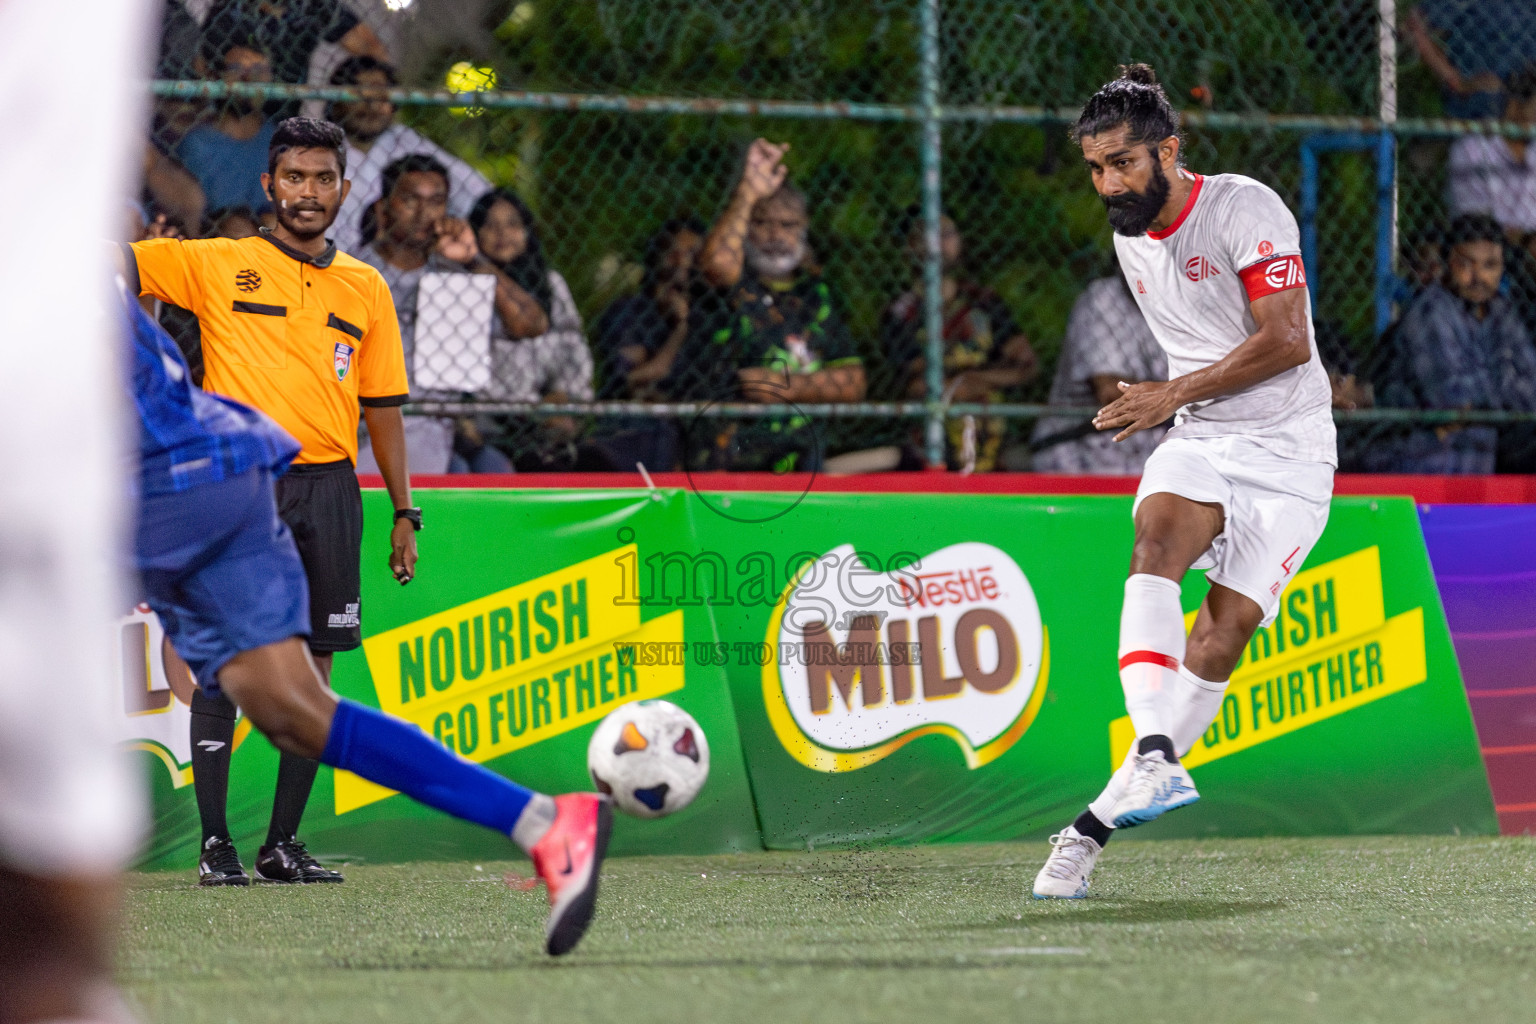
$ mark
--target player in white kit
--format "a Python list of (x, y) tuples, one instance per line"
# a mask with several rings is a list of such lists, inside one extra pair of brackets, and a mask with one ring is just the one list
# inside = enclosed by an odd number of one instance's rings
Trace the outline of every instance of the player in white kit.
[[(0, 1022), (115, 1022), (129, 1019), (111, 984), (119, 875), (142, 838), (144, 795), (129, 755), (115, 747), (114, 727), (124, 713), (114, 658), (116, 626), (130, 595), (117, 570), (125, 569), (134, 430), (124, 399), (121, 323), (111, 304), (111, 269), (104, 239), (123, 226), (148, 114), (145, 78), (161, 5), (148, 0), (0, 1), (0, 116), (5, 144), (0, 169), (0, 344), (8, 394), (0, 409), (0, 475), (6, 526), (0, 537)], [(71, 67), (91, 68), (91, 89), (59, 85), (59, 53), (67, 45)]]
[[(1194, 783), (1179, 762), (1218, 714), (1230, 674), (1257, 627), (1273, 622), (1281, 594), (1326, 526), (1337, 458), (1329, 384), (1317, 354), (1295, 218), (1270, 188), (1243, 175), (1194, 175), (1182, 165), (1179, 120), (1149, 67), (1135, 64), (1089, 99), (1073, 129), (1108, 215), (1122, 272), (1168, 361), (1170, 381), (1120, 385), (1122, 395), (1099, 411), (1094, 424), (1121, 439), (1174, 418), (1174, 426), (1147, 462), (1134, 505), (1135, 538), (1122, 612), (1119, 649), (1120, 675), (1137, 740), (1105, 789), (1071, 825), (1051, 838), (1053, 850), (1033, 885), (1036, 898), (1082, 898), (1098, 855), (1114, 829), (1139, 825), (1199, 799)], [(1189, 568), (1208, 568), (1209, 591), (1186, 639), (1179, 584)]]

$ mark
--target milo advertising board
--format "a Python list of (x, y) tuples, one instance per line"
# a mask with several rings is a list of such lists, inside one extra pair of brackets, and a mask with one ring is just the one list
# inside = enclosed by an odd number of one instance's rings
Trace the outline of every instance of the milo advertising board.
[[(710, 739), (712, 775), (696, 802), (672, 818), (619, 821), (615, 851), (651, 853), (1045, 836), (1071, 819), (1097, 792), (1132, 740), (1115, 663), (1119, 614), (1131, 540), (1130, 498), (988, 495), (696, 494), (685, 491), (503, 491), (425, 490), (420, 575), (406, 588), (393, 583), (385, 564), (388, 506), (383, 494), (366, 494), (362, 650), (336, 657), (333, 683), (338, 692), (406, 719), (458, 754), (548, 793), (590, 788), (584, 754), (595, 723), (622, 703), (661, 696), (691, 711)], [(1188, 757), (1203, 800), (1134, 833), (1144, 836), (1496, 831), (1495, 817), (1463, 689), (1411, 501), (1337, 498), (1327, 532), (1283, 596), (1277, 622), (1255, 635), (1235, 673), (1216, 721)], [(187, 732), (191, 680), (144, 608), (121, 623), (122, 740), (142, 753), (158, 816), (148, 864), (191, 866), (199, 836)], [(355, 859), (505, 858), (509, 843), (346, 773), (322, 770), (304, 822), (305, 837), (317, 852)], [(244, 722), (236, 732), (229, 806), (236, 842), (253, 850), (266, 830), (278, 757)], [(1192, 617), (1207, 587), (1198, 572), (1185, 581), (1184, 608)]]
[[(763, 560), (803, 566), (773, 608), (739, 603), (715, 609), (722, 633), (761, 637), (762, 663), (728, 667), (765, 842), (776, 848), (891, 841), (986, 840), (1045, 835), (1069, 821), (1098, 792), (1131, 740), (1116, 664), (1119, 609), (1131, 544), (1130, 498), (921, 495), (844, 498), (810, 496), (791, 514), (747, 532), (705, 517), (698, 521), (703, 549), (718, 545), (728, 563)], [(1411, 501), (1338, 499), (1327, 532), (1287, 592), (1276, 624), (1257, 635), (1233, 677), (1220, 717), (1189, 758), (1204, 799), (1199, 804), (1141, 830), (1140, 835), (1347, 833), (1377, 831), (1495, 831), (1495, 820), (1467, 706)], [(1187, 578), (1183, 602), (1191, 618), (1207, 588), (1201, 573)], [(751, 501), (736, 496), (731, 512), (752, 518)]]
[[(723, 670), (681, 657), (694, 644), (710, 645), (717, 638), (707, 605), (643, 604), (631, 591), (638, 538), (689, 536), (682, 493), (651, 497), (631, 491), (536, 493), (449, 490), (419, 494), (426, 518), (418, 577), (406, 588), (392, 582), (386, 565), (389, 508), (383, 493), (365, 493), (363, 648), (336, 657), (332, 684), (339, 693), (407, 719), (456, 752), (534, 788), (551, 793), (593, 788), (586, 769), (586, 746), (597, 721), (624, 702), (662, 696), (690, 711), (708, 735), (712, 753), (710, 778), (694, 804), (665, 820), (641, 821), (620, 817), (613, 840), (615, 852), (714, 852), (761, 846)], [(304, 835), (318, 853), (364, 859), (505, 858), (514, 851), (502, 837), (437, 813), (348, 773), (322, 769), (304, 820)], [(152, 678), (148, 692), (180, 709), (148, 740), (145, 715), (125, 722), (125, 737), (148, 751), (151, 738), (166, 749), (145, 755), (155, 793), (156, 829), (147, 864), (191, 865), (199, 836), (186, 744), (186, 716), (179, 695), (160, 695)], [(261, 735), (240, 730), (231, 772), (230, 821), (238, 847), (254, 852), (266, 830), (278, 755)]]

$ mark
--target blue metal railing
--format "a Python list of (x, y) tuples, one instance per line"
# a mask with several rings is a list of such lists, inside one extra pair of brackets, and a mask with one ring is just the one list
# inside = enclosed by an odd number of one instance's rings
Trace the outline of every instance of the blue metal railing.
[(1376, 162), (1376, 196), (1377, 204), (1374, 283), (1375, 330), (1378, 338), (1393, 321), (1393, 304), (1397, 283), (1393, 265), (1395, 248), (1395, 136), (1389, 133), (1327, 132), (1304, 135), (1300, 144), (1301, 186), (1301, 206), (1300, 227), (1302, 255), (1307, 274), (1314, 314), (1317, 300), (1316, 285), (1319, 277), (1317, 217), (1319, 212), (1321, 176), (1319, 154), (1331, 152), (1374, 152)]

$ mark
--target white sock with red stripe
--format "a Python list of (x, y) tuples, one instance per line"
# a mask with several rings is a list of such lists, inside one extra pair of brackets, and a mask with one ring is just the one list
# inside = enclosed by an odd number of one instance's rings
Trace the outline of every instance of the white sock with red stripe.
[[(1227, 682), (1213, 682), (1197, 677), (1181, 664), (1171, 700), (1167, 703), (1170, 738), (1179, 757), (1183, 757), (1201, 737), (1220, 714), (1227, 687)], [(1134, 769), (1133, 755), (1138, 752), (1135, 743), (1103, 791), (1088, 807), (1103, 829), (1109, 828), (1115, 806), (1124, 794)], [(1080, 833), (1089, 834), (1084, 830), (1093, 826), (1078, 819), (1077, 826)], [(1103, 845), (1108, 839), (1102, 831), (1094, 837)]]
[(1138, 572), (1126, 580), (1121, 621), (1119, 652), (1120, 675), (1128, 711), (1138, 738), (1170, 735), (1173, 726), (1170, 703), (1178, 692), (1175, 684), (1185, 653), (1186, 637), (1180, 600), (1181, 588), (1177, 582), (1158, 576)]

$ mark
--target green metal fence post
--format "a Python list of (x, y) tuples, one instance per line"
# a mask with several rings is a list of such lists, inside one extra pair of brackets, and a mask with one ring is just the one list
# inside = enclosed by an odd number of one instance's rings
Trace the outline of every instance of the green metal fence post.
[(943, 402), (943, 316), (941, 232), (942, 204), (941, 166), (942, 134), (941, 112), (939, 107), (940, 85), (939, 0), (921, 0), (921, 112), (922, 198), (926, 247), (924, 283), (926, 342), (926, 400), (928, 409), (925, 434), (926, 461), (930, 469), (945, 466), (945, 430)]

